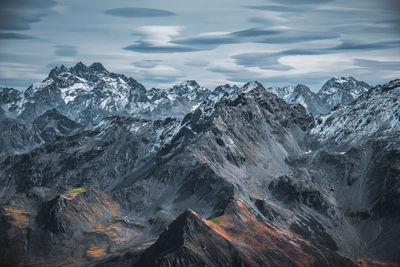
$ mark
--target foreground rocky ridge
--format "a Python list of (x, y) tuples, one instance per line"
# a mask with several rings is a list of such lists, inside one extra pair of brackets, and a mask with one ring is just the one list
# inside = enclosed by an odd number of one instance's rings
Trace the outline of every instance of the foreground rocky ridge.
[[(137, 266), (222, 266), (228, 264), (239, 266), (353, 266), (361, 262), (398, 262), (399, 214), (399, 130), (397, 116), (399, 87), (398, 80), (372, 89), (347, 106), (338, 108), (330, 115), (314, 118), (302, 105), (290, 105), (256, 82), (248, 83), (242, 88), (227, 86), (219, 88), (181, 119), (148, 120), (117, 114), (94, 123), (76, 122), (65, 116), (56, 107), (28, 124), (18, 119), (14, 121), (38, 131), (25, 133), (35, 142), (20, 151), (19, 155), (9, 155), (0, 165), (0, 185), (1, 248), (0, 261), (5, 266), (44, 264), (56, 265)], [(190, 88), (175, 88), (176, 94), (186, 94), (198, 86), (189, 82)], [(374, 128), (367, 123), (356, 124), (366, 113), (373, 119)], [(344, 125), (349, 126), (350, 132), (342, 135)], [(103, 71), (98, 65), (90, 71)], [(376, 111), (370, 114), (365, 105)], [(20, 144), (31, 144), (22, 140)]]

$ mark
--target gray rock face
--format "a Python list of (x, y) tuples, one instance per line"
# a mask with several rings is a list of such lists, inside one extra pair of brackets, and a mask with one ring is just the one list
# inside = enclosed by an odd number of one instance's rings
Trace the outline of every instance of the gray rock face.
[[(0, 142), (4, 157), (0, 165), (0, 265), (37, 264), (87, 266), (221, 266), (226, 263), (244, 266), (355, 266), (354, 259), (365, 258), (391, 262), (400, 262), (398, 254), (400, 193), (399, 84), (398, 80), (373, 88), (348, 105), (337, 108), (327, 115), (315, 117), (299, 104), (289, 104), (256, 82), (249, 83), (241, 88), (227, 85), (218, 87), (213, 91), (202, 88), (192, 80), (166, 90), (157, 89), (145, 90), (133, 79), (110, 73), (99, 64), (88, 66), (77, 64), (73, 69), (55, 68), (50, 74), (47, 82), (32, 86), (22, 95), (7, 89), (7, 97), (2, 97), (1, 122), (5, 126)], [(133, 113), (133, 106), (158, 103), (149, 113)], [(76, 96), (69, 89), (77, 84), (91, 85), (90, 89), (78, 88)], [(73, 117), (69, 110), (73, 106), (85, 114)], [(151, 117), (160, 115), (161, 119), (134, 118), (135, 114)], [(178, 118), (164, 118), (172, 109)], [(304, 86), (298, 86), (297, 92), (308, 92)], [(27, 119), (28, 105), (34, 115)], [(37, 97), (42, 102), (29, 102)], [(15, 109), (9, 109), (15, 101)]]

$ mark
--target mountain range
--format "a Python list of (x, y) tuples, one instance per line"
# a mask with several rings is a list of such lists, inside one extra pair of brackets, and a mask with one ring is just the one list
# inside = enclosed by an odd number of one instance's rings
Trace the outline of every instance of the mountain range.
[[(183, 118), (189, 112), (207, 98), (217, 99), (227, 92), (231, 92), (241, 90), (236, 86), (226, 85), (220, 86), (212, 90), (202, 87), (195, 81), (187, 81), (168, 89), (159, 89), (153, 88), (148, 90), (141, 84), (132, 78), (122, 75), (108, 72), (100, 63), (94, 63), (88, 67), (80, 62), (73, 67), (68, 69), (64, 66), (53, 68), (46, 79), (31, 86), (23, 92), (10, 88), (1, 88), (0, 97), (0, 104), (5, 115), (10, 118), (17, 118), (25, 122), (30, 122), (46, 111), (55, 108), (64, 115), (79, 123), (86, 124), (90, 122), (97, 122), (110, 115), (133, 116), (148, 119), (163, 119), (169, 117)], [(358, 81), (353, 78), (339, 78), (335, 77), (325, 83), (318, 93), (314, 93), (304, 85), (281, 87), (271, 87), (267, 89), (289, 103), (297, 103), (303, 105), (306, 109), (314, 114), (325, 114), (338, 104), (348, 104), (371, 88), (367, 83)]]
[(332, 78), (315, 94), (305, 85), (265, 88), (259, 82), (250, 82), (242, 86), (221, 85), (213, 90), (202, 87), (194, 81), (188, 81), (168, 89), (148, 89), (132, 78), (108, 72), (99, 62), (89, 66), (79, 63), (71, 68), (55, 67), (43, 82), (34, 84), (23, 92), (9, 88), (0, 88), (0, 266), (68, 265), (79, 266), (398, 266), (400, 229), (400, 79), (373, 87), (352, 78)]

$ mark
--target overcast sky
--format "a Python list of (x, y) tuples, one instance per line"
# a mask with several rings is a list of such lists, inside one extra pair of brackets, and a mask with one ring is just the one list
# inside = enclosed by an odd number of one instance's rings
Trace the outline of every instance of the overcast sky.
[(319, 89), (326, 80), (333, 76), (351, 76), (374, 85), (400, 77), (400, 0), (302, 0), (253, 0), (242, 1), (234, 0), (202, 0), (198, 1), (182, 0), (112, 0), (1, 0), (0, 13), (0, 86), (27, 88), (31, 83), (45, 79), (52, 67), (59, 65), (73, 66), (78, 61), (88, 64), (99, 61), (110, 71), (121, 73), (134, 78), (149, 88), (154, 87), (164, 88), (185, 80), (194, 79), (204, 86), (212, 88), (219, 84), (229, 83), (233, 84), (256, 80), (261, 81), (265, 86), (303, 83), (311, 87), (314, 91)]

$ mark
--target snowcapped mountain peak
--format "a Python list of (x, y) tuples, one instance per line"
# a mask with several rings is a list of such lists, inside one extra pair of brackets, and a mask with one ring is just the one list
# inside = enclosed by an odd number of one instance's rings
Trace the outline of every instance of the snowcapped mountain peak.
[(63, 72), (68, 71), (68, 69), (63, 65), (62, 65), (59, 67), (57, 66), (53, 68), (50, 72), (48, 76), (50, 78), (55, 78)]
[(318, 93), (318, 95), (321, 99), (324, 102), (331, 108), (339, 104), (347, 104), (353, 101), (361, 95), (369, 90), (371, 87), (370, 85), (362, 81), (359, 81), (352, 77), (333, 77), (324, 84)]
[(262, 85), (257, 81), (253, 81), (246, 83), (243, 87), (243, 92), (251, 91), (252, 90), (260, 86), (262, 87)]
[(106, 75), (109, 74), (109, 73), (101, 63), (96, 62), (88, 66), (81, 62), (78, 62), (74, 67), (68, 68), (63, 65), (59, 67), (57, 66), (51, 70), (49, 75), (48, 78), (60, 79), (67, 78), (71, 78), (71, 76), (73, 76), (84, 79), (96, 79), (96, 76)]
[(226, 84), (224, 85), (220, 85), (215, 88), (212, 93), (214, 95), (222, 95), (227, 92), (229, 93), (230, 92), (238, 91), (239, 89), (239, 87), (235, 85)]
[(24, 97), (17, 106), (20, 106), (17, 116), (29, 121), (52, 108), (57, 108), (64, 115), (77, 122), (85, 124), (85, 123), (98, 121), (102, 118), (111, 114), (122, 115), (127, 115), (136, 110), (141, 103), (145, 103), (149, 101), (146, 95), (146, 89), (142, 85), (132, 78), (128, 78), (123, 75), (108, 72), (101, 63), (94, 63), (88, 66), (80, 62), (70, 68), (63, 66), (53, 68), (47, 78), (41, 82), (35, 83), (24, 92)]
[(169, 89), (169, 93), (171, 94), (175, 94), (179, 96), (181, 96), (190, 93), (199, 91), (202, 89), (198, 83), (196, 81), (192, 80), (188, 80), (183, 82), (178, 85), (176, 85)]
[[(354, 90), (369, 88), (370, 88), (370, 86), (364, 82), (356, 80), (355, 78), (351, 77), (339, 77), (335, 76), (326, 82), (319, 92), (321, 94), (333, 94), (337, 92), (337, 91)], [(366, 91), (368, 90), (363, 90)]]
[(309, 87), (306, 87), (308, 86), (302, 84), (298, 84), (294, 89), (293, 92), (308, 94), (312, 93), (312, 92)]
[(93, 72), (97, 72), (108, 73), (108, 72), (105, 68), (101, 63), (96, 62), (94, 63), (88, 67), (88, 70)]
[(306, 108), (310, 112), (314, 114), (323, 114), (329, 111), (321, 101), (317, 95), (313, 92), (312, 92), (310, 88), (302, 84), (295, 85), (290, 85), (283, 87), (270, 87), (266, 90), (273, 93), (284, 100), (288, 103), (293, 104), (299, 104)]
[[(35, 83), (32, 89), (39, 90), (46, 88), (54, 83), (54, 87), (61, 90), (61, 95), (65, 103), (67, 104), (72, 101), (74, 101), (76, 96), (84, 94), (93, 91), (101, 92), (106, 95), (115, 95), (129, 97), (132, 85), (133, 85), (139, 89), (145, 88), (144, 87), (132, 79), (129, 79), (122, 75), (110, 73), (99, 63), (94, 63), (88, 67), (80, 61), (75, 66), (68, 69), (63, 66), (54, 68), (50, 73), (48, 78), (41, 83)], [(102, 95), (96, 94), (97, 98)]]
[(186, 86), (189, 90), (193, 90), (199, 88), (200, 86), (196, 81), (192, 80), (188, 80), (188, 81), (183, 82), (179, 85), (182, 86)]
[(87, 66), (81, 62), (78, 62), (75, 66), (69, 69), (69, 72), (80, 77), (84, 77), (88, 72), (89, 69), (88, 66)]
[(287, 85), (289, 86), (280, 87), (274, 86), (267, 88), (267, 92), (268, 91), (272, 93), (273, 93), (279, 97), (285, 100), (285, 101), (289, 99), (295, 88), (295, 86), (291, 85)]
[(336, 83), (345, 83), (350, 81), (354, 81), (355, 79), (352, 77), (341, 77), (335, 76), (331, 78), (332, 81)]

